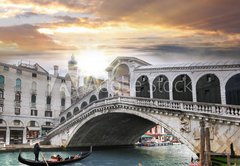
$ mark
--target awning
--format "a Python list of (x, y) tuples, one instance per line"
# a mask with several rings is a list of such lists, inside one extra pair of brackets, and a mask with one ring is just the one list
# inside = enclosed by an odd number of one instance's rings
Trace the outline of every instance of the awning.
[(1, 131), (6, 131), (7, 128), (6, 127), (2, 127), (1, 125), (0, 130)]
[(141, 138), (152, 138), (154, 136), (146, 135), (147, 134), (143, 135), (142, 134)]
[(11, 131), (12, 130), (24, 130), (24, 127), (9, 127)]
[(28, 127), (26, 128), (30, 131), (40, 131), (40, 127)]

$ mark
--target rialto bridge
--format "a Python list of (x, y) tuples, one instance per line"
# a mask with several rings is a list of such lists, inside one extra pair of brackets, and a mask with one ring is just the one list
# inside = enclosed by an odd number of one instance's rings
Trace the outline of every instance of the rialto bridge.
[(192, 150), (199, 153), (200, 147), (200, 122), (205, 124), (210, 130), (211, 150), (214, 152), (228, 152), (230, 144), (233, 143), (236, 154), (240, 154), (240, 143), (238, 139), (240, 135), (240, 64), (198, 64), (186, 65), (164, 66), (154, 66), (136, 58), (128, 57), (119, 57), (111, 63), (107, 69), (108, 75), (108, 80), (91, 92), (87, 94), (80, 100), (61, 113), (59, 119), (59, 125), (54, 128), (47, 136), (52, 145), (77, 146), (129, 145), (134, 144), (142, 134), (157, 124), (162, 126), (170, 131)]

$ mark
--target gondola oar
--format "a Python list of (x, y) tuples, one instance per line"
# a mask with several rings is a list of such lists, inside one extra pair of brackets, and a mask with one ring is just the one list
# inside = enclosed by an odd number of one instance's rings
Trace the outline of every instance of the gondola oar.
[(42, 156), (43, 160), (46, 164), (48, 166), (49, 166), (43, 154), (41, 153), (43, 152), (40, 152), (41, 156)]

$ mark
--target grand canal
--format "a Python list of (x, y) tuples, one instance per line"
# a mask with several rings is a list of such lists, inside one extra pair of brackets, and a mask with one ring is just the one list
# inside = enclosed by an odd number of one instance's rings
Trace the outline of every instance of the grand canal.
[[(190, 161), (192, 155), (192, 157), (196, 158), (196, 155), (192, 152), (184, 145), (174, 145), (170, 146), (148, 147), (125, 148), (119, 149), (98, 150), (93, 151), (92, 155), (85, 159), (76, 163), (70, 165), (77, 166), (138, 166), (140, 162), (144, 166), (174, 166), (172, 165), (181, 166), (187, 166)], [(19, 163), (17, 159), (18, 153), (14, 152), (6, 153), (0, 153), (0, 165), (5, 166), (13, 166), (24, 165)], [(49, 158), (53, 154), (59, 154), (62, 156), (66, 156), (76, 154), (76, 152), (72, 151), (65, 151), (59, 152), (43, 152), (46, 158)], [(30, 152), (23, 152), (23, 156), (26, 158), (33, 159), (34, 155)]]

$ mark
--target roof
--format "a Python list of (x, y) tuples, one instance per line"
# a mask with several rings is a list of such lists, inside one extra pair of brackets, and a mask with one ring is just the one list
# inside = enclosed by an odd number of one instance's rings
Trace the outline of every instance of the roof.
[(142, 70), (159, 69), (176, 69), (199, 68), (215, 67), (240, 67), (240, 61), (228, 61), (222, 62), (224, 61), (219, 61), (217, 62), (211, 62), (199, 63), (193, 62), (195, 63), (189, 63), (173, 64), (165, 64), (157, 65), (145, 66), (141, 66), (136, 69), (137, 70)]
[(117, 62), (118, 64), (120, 60), (121, 61), (128, 60), (126, 61), (133, 62), (134, 61), (138, 63), (143, 66), (151, 65), (151, 64), (147, 62), (142, 60), (135, 57), (127, 57), (121, 56), (123, 57), (117, 57), (106, 69), (106, 71), (110, 71), (114, 68), (113, 67), (117, 65)]

